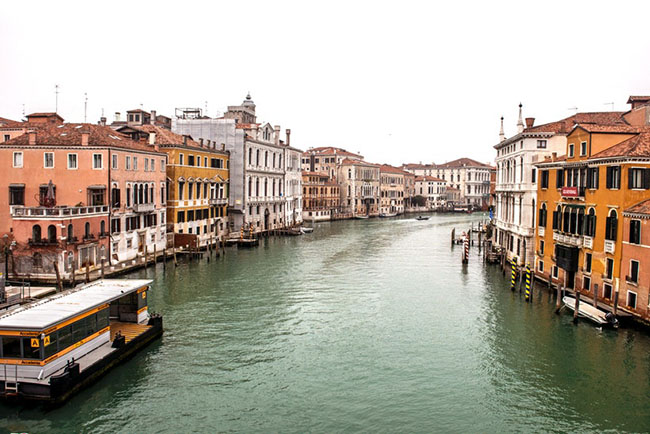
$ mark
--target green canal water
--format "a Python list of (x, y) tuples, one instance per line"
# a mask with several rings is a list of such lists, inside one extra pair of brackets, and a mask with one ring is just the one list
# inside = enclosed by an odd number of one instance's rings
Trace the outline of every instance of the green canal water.
[(406, 218), (345, 221), (317, 225), (314, 233), (299, 237), (269, 239), (253, 250), (229, 249), (223, 258), (156, 268), (130, 276), (154, 278), (149, 308), (164, 315), (164, 337), (78, 395), (59, 410), (2, 406), (0, 423), (7, 431), (36, 433), (55, 432), (131, 433), (174, 432), (543, 432), (650, 431), (650, 338), (645, 333), (628, 329), (602, 331), (585, 322), (573, 325), (569, 314), (554, 315), (554, 298), (539, 290), (528, 305), (519, 292), (513, 293), (497, 267), (484, 267), (475, 249), (467, 267), (460, 264), (461, 249), (449, 247), (451, 228), (466, 229), (478, 216), (439, 215), (421, 222)]

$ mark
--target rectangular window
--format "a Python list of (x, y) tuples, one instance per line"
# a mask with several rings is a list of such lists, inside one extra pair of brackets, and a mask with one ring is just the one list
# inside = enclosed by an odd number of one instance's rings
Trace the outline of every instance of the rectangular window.
[(630, 274), (626, 278), (627, 281), (633, 283), (638, 283), (639, 266), (639, 262), (635, 260), (630, 260)]
[(542, 240), (540, 240), (540, 256), (543, 256), (544, 254), (544, 241)]
[(130, 156), (126, 156), (125, 161), (125, 169), (127, 170), (131, 170), (131, 158)]
[(112, 169), (118, 169), (118, 156), (117, 154), (113, 154), (112, 157)]
[(574, 144), (572, 143), (568, 145), (568, 157), (574, 157)]
[(607, 258), (606, 261), (606, 274), (605, 276), (606, 278), (611, 280), (613, 276), (613, 272), (614, 262), (612, 258)]
[(161, 171), (165, 172), (165, 160), (163, 159), (161, 159), (160, 168), (161, 166)]
[(542, 189), (546, 189), (548, 188), (549, 180), (549, 171), (547, 170), (542, 170), (540, 174), (540, 181), (541, 187)]
[(103, 155), (101, 154), (93, 154), (93, 169), (102, 169), (103, 167)]
[(532, 183), (536, 183), (536, 170), (537, 169), (533, 168), (531, 174), (531, 181)]
[(23, 166), (23, 153), (21, 152), (13, 152), (13, 167), (16, 168), (22, 168)]
[(178, 200), (184, 200), (184, 182), (180, 182), (178, 183), (179, 191)]
[(188, 199), (191, 200), (193, 199), (193, 191), (194, 183), (190, 182), (189, 184), (188, 182)]
[(585, 254), (584, 267), (584, 271), (588, 273), (590, 273), (592, 269), (592, 255), (591, 253), (587, 253)]
[(603, 286), (603, 298), (607, 299), (611, 299), (612, 297), (612, 286), (609, 284), (605, 283)]
[(537, 140), (537, 148), (540, 149), (545, 149), (547, 145), (547, 140)]
[(44, 155), (44, 168), (54, 168), (54, 153), (50, 152), (45, 152)]
[(24, 197), (25, 197), (25, 186), (9, 186), (9, 205), (25, 205)]
[(620, 170), (620, 166), (607, 166), (606, 171), (606, 187), (609, 189), (620, 189), (620, 176), (621, 172)]
[(580, 156), (586, 156), (587, 154), (587, 142), (581, 142), (580, 147)]
[(149, 159), (147, 158), (144, 159), (145, 165), (144, 169), (146, 173), (147, 172), (149, 171)]
[(68, 166), (67, 164), (68, 169), (77, 169), (78, 167), (78, 165), (77, 154), (69, 154), (67, 155), (68, 159)]
[(586, 291), (590, 291), (590, 284), (591, 282), (590, 277), (586, 276), (584, 276), (583, 279), (583, 289)]
[(138, 159), (137, 157), (133, 157), (133, 170), (136, 171), (137, 171), (138, 167)]
[(597, 167), (587, 168), (587, 188), (592, 189), (598, 189), (599, 179), (599, 168)]
[(558, 278), (558, 267), (554, 265), (552, 269), (552, 277), (556, 279)]
[(179, 165), (184, 165), (184, 154), (179, 154)]
[(150, 161), (151, 167), (150, 166), (151, 171), (155, 171), (155, 159), (151, 159)]
[(4, 136), (4, 140), (5, 142), (9, 140), (11, 139), (9, 138), (11, 138), (9, 134), (5, 134)]
[(544, 270), (544, 263), (541, 259), (538, 263), (538, 270), (539, 272), (543, 272)]
[(634, 292), (628, 290), (627, 295), (627, 306), (630, 308), (634, 309), (636, 308), (637, 300), (637, 294)]
[(640, 244), (640, 239), (641, 221), (639, 220), (630, 220), (630, 227), (629, 242), (633, 244)]
[(641, 168), (628, 168), (628, 189), (647, 189), (650, 182), (650, 170)]
[(188, 165), (190, 166), (194, 166), (195, 164), (195, 159), (194, 155), (188, 155)]
[(183, 211), (178, 211), (177, 214), (177, 223), (184, 223), (185, 221), (185, 212)]
[(115, 219), (111, 219), (111, 233), (113, 234), (121, 232), (121, 220), (118, 218), (113, 218)]

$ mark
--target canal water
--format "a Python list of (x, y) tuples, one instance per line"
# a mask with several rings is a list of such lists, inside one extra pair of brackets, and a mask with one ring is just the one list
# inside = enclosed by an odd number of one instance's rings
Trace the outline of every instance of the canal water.
[(435, 215), (426, 222), (410, 218), (358, 220), (318, 224), (312, 235), (265, 240), (259, 248), (250, 250), (228, 249), (224, 258), (182, 264), (135, 273), (131, 276), (154, 278), (149, 308), (164, 315), (164, 337), (56, 410), (1, 406), (1, 425), (10, 432), (91, 432), (95, 433), (204, 432), (533, 432), (650, 431), (650, 337), (634, 330), (600, 330), (585, 321), (573, 326), (570, 314), (554, 315), (554, 298), (544, 291), (535, 291), (533, 302), (526, 304), (520, 292), (511, 293), (508, 282), (496, 266), (485, 267), (474, 247), (467, 267), (461, 265), (461, 249), (450, 247), (450, 229), (466, 230), (479, 216)]

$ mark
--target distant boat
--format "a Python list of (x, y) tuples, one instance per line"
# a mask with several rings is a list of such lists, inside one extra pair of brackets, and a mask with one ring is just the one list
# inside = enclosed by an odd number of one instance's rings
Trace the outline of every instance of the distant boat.
[[(581, 317), (586, 318), (602, 326), (611, 326), (615, 328), (618, 328), (618, 321), (614, 315), (610, 312), (605, 312), (587, 303), (580, 301), (578, 316)], [(564, 296), (563, 299), (564, 306), (573, 311), (575, 310), (575, 303), (576, 301), (574, 297)]]
[(301, 230), (303, 234), (308, 233), (312, 233), (314, 229), (311, 227), (302, 227)]
[(380, 213), (379, 216), (381, 218), (386, 218), (398, 216), (397, 215), (396, 211), (395, 213)]
[(370, 217), (367, 215), (355, 215), (355, 218), (358, 219), (367, 219)]
[(417, 215), (416, 220), (422, 221), (427, 220), (431, 217), (427, 216), (418, 216)]

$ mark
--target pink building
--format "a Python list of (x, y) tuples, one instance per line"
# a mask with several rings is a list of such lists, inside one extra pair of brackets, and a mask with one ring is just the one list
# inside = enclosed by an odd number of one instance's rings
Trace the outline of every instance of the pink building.
[(54, 280), (56, 266), (63, 278), (71, 278), (71, 273), (89, 266), (91, 271), (99, 267), (102, 257), (109, 268), (142, 257), (146, 250), (162, 249), (166, 244), (164, 198), (166, 155), (145, 144), (137, 143), (105, 126), (88, 124), (42, 123), (36, 127), (31, 121), (27, 133), (0, 144), (0, 161), (4, 162), (4, 169), (0, 174), (0, 188), (6, 189), (7, 194), (0, 194), (0, 235), (7, 234), (14, 243), (10, 276), (24, 277), (36, 280)]
[(623, 229), (622, 254), (620, 267), (621, 273), (619, 281), (619, 291), (618, 306), (649, 322), (650, 322), (649, 296), (650, 286), (650, 232), (650, 198), (623, 211)]

